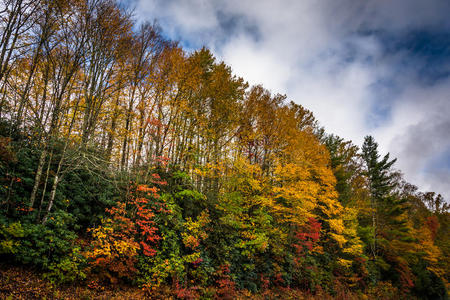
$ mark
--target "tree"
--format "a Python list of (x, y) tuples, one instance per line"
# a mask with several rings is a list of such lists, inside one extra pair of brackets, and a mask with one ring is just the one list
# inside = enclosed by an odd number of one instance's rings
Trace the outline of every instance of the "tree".
[(373, 257), (376, 258), (377, 254), (377, 243), (379, 220), (380, 211), (385, 207), (389, 200), (392, 200), (391, 195), (394, 189), (395, 185), (393, 181), (394, 175), (390, 172), (392, 166), (396, 161), (396, 159), (389, 161), (389, 153), (385, 155), (381, 161), (379, 160), (380, 156), (378, 153), (378, 145), (372, 136), (366, 136), (362, 149), (362, 156), (366, 164), (366, 173), (372, 211), (372, 218), (373, 240), (371, 245), (371, 249)]
[(370, 245), (372, 258), (375, 262), (382, 270), (382, 275), (389, 277), (401, 283), (402, 290), (406, 291), (413, 286), (413, 275), (409, 265), (409, 258), (412, 258), (414, 250), (410, 243), (414, 241), (411, 235), (411, 226), (408, 222), (406, 200), (399, 195), (397, 190), (401, 176), (398, 172), (393, 172), (392, 167), (397, 159), (389, 160), (389, 152), (380, 161), (380, 156), (378, 153), (378, 146), (373, 137), (366, 136), (362, 149), (362, 156), (366, 164), (366, 173), (372, 209), (372, 226), (373, 238)]

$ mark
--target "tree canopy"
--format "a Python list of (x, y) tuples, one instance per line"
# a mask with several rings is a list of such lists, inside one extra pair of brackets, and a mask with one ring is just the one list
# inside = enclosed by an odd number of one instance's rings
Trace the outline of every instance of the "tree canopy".
[(0, 257), (16, 265), (31, 266), (53, 284), (83, 284), (101, 292), (101, 286), (138, 286), (147, 297), (176, 297), (181, 299), (250, 297), (257, 295), (268, 298), (326, 297), (367, 296), (372, 298), (447, 299), (449, 275), (449, 207), (441, 195), (422, 191), (405, 181), (388, 154), (380, 154), (374, 138), (368, 135), (361, 148), (337, 136), (324, 132), (311, 111), (279, 94), (274, 94), (260, 85), (251, 86), (205, 48), (187, 53), (177, 42), (166, 39), (157, 23), (136, 24), (130, 13), (111, 0), (50, 1), (46, 0), (3, 0), (0, 23)]

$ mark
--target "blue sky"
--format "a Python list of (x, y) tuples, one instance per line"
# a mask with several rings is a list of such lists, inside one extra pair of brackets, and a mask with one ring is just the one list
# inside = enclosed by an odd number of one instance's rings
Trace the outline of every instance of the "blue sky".
[(287, 94), (288, 99), (301, 104), (311, 110), (328, 132), (335, 133), (360, 145), (367, 134), (374, 135), (382, 150), (398, 158), (397, 167), (403, 171), (407, 180), (425, 191), (431, 190), (442, 194), (449, 201), (450, 193), (450, 1), (446, 0), (217, 0), (128, 0), (138, 21), (152, 21), (156, 18), (167, 36), (180, 41), (185, 48), (192, 50), (205, 46), (209, 47), (219, 59), (223, 60), (232, 67), (236, 75), (241, 76), (252, 84), (262, 84), (274, 93)]

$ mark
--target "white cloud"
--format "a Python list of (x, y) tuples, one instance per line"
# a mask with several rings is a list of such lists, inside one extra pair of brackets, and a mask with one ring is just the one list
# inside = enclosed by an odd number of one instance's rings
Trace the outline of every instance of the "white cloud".
[[(450, 171), (448, 167), (450, 163), (450, 157), (444, 157), (449, 154), (450, 144), (450, 78), (432, 86), (410, 86), (399, 96), (393, 109), (391, 122), (376, 129), (375, 136), (386, 151), (390, 151), (398, 160), (397, 166), (405, 173), (406, 179), (418, 185), (425, 190), (435, 191), (444, 194), (448, 201), (450, 194)], [(442, 160), (442, 166), (429, 166), (435, 163), (436, 158)]]

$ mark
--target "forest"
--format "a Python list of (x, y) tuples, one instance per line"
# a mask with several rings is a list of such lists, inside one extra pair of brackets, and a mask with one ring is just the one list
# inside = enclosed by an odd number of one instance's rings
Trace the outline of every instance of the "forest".
[(6, 299), (40, 299), (48, 290), (27, 291), (25, 285), (13, 285), (12, 270), (35, 273), (53, 291), (45, 299), (88, 299), (127, 292), (132, 299), (448, 299), (450, 274), (449, 203), (438, 193), (422, 191), (406, 181), (389, 153), (380, 153), (374, 137), (366, 136), (361, 146), (325, 131), (311, 111), (281, 94), (276, 94), (260, 85), (251, 86), (205, 48), (187, 52), (177, 42), (168, 39), (157, 23), (138, 23), (130, 12), (113, 0), (3, 0), (0, 9), (0, 285), (0, 295)]

